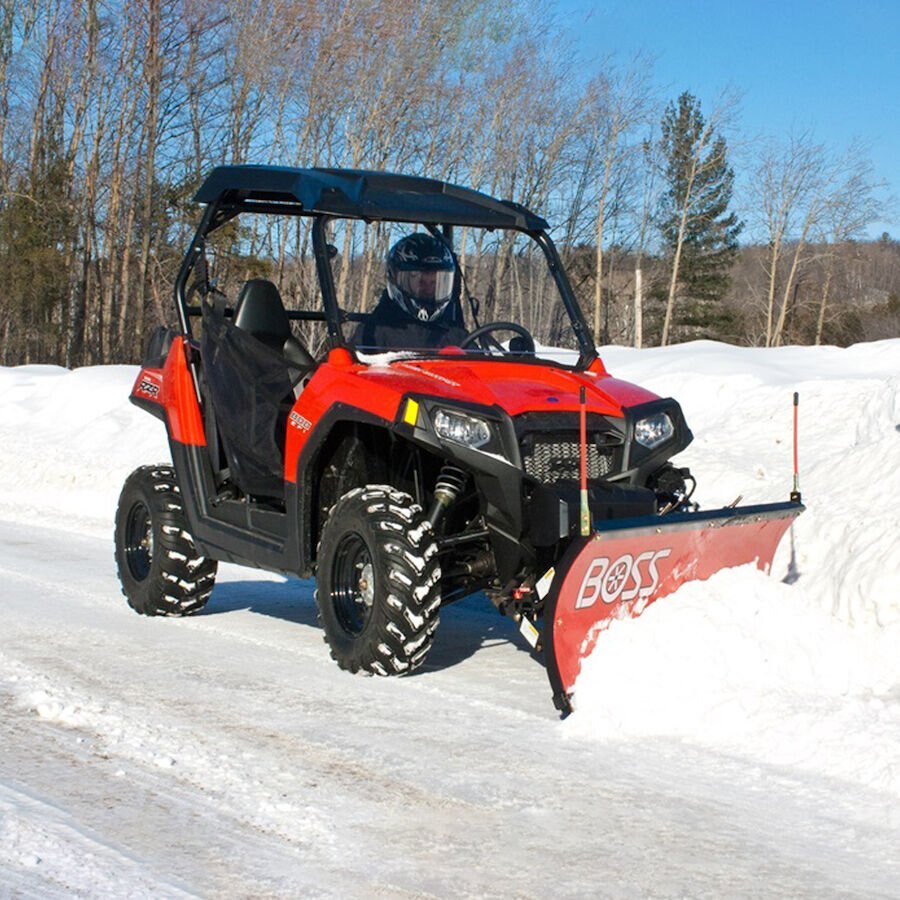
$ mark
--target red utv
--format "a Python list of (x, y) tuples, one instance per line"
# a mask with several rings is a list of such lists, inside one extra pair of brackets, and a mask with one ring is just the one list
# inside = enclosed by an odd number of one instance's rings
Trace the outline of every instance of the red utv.
[[(408, 673), (422, 662), (432, 643), (441, 607), (480, 590), (518, 623), (535, 648), (544, 651), (557, 706), (566, 713), (581, 659), (611, 616), (636, 613), (689, 578), (703, 578), (720, 567), (754, 561), (765, 568), (800, 502), (698, 513), (690, 502), (690, 473), (669, 461), (693, 439), (677, 402), (611, 377), (603, 366), (544, 220), (521, 206), (447, 183), (386, 173), (232, 165), (214, 169), (195, 196), (206, 208), (174, 285), (178, 327), (156, 331), (130, 399), (165, 422), (174, 465), (142, 466), (125, 483), (116, 516), (116, 558), (125, 596), (144, 615), (190, 615), (210, 598), (218, 559), (316, 579), (319, 612), (332, 656), (343, 669), (386, 675)], [(360, 346), (354, 341), (371, 310), (383, 272), (377, 262), (399, 234), (417, 231), (439, 238), (453, 257), (452, 317), (465, 338), (443, 348)]]

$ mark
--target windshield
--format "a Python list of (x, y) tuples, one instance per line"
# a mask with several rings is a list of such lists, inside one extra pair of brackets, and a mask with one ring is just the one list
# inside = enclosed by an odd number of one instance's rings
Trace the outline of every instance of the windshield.
[[(461, 227), (434, 229), (406, 224), (333, 219), (326, 222), (326, 239), (341, 338), (363, 361), (389, 353), (428, 355), (465, 354), (575, 365), (579, 358), (578, 344), (571, 320), (541, 245), (523, 232)], [(195, 283), (207, 277), (209, 287), (224, 297), (228, 311), (235, 310), (247, 280), (263, 278), (273, 283), (290, 318), (292, 331), (315, 358), (322, 358), (329, 344), (325, 307), (313, 252), (313, 217), (254, 214), (235, 219), (206, 236), (203, 268), (195, 273)]]
[(490, 231), (469, 227), (434, 229), (387, 222), (368, 223), (347, 220), (331, 222), (329, 239), (336, 250), (331, 261), (336, 297), (342, 313), (344, 340), (362, 356), (407, 351), (431, 355), (460, 353), (547, 360), (574, 365), (578, 358), (578, 345), (570, 320), (541, 246), (527, 235), (514, 231)]

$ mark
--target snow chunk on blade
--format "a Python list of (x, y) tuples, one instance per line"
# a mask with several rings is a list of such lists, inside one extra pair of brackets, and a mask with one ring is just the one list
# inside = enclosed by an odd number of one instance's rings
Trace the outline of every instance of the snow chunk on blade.
[(797, 501), (648, 518), (613, 521), (597, 527), (592, 536), (576, 539), (557, 567), (544, 604), (544, 639), (547, 668), (556, 707), (565, 715), (572, 711), (572, 695), (582, 661), (592, 652), (602, 631), (615, 619), (639, 616), (650, 603), (671, 593), (688, 581), (707, 579), (720, 570), (752, 563), (768, 573), (780, 540), (795, 517), (805, 508)]

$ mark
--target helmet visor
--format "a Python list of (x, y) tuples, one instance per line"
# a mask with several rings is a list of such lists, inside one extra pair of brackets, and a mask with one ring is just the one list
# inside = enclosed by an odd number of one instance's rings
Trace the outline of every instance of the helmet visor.
[(396, 272), (396, 284), (410, 298), (427, 308), (433, 308), (448, 301), (452, 293), (454, 271), (444, 269), (433, 270), (424, 269), (413, 269)]

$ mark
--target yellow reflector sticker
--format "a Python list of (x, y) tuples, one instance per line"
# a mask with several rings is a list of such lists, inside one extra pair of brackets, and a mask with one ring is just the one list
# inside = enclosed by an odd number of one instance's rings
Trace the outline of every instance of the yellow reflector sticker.
[(519, 630), (531, 646), (536, 649), (540, 639), (540, 633), (531, 621), (527, 617), (523, 615), (519, 624)]
[(418, 416), (419, 406), (418, 402), (410, 398), (407, 402), (405, 413), (403, 418), (404, 422), (412, 426), (416, 425)]
[(546, 597), (548, 593), (555, 575), (555, 569), (551, 567), (536, 583), (535, 588), (538, 597), (542, 600)]

